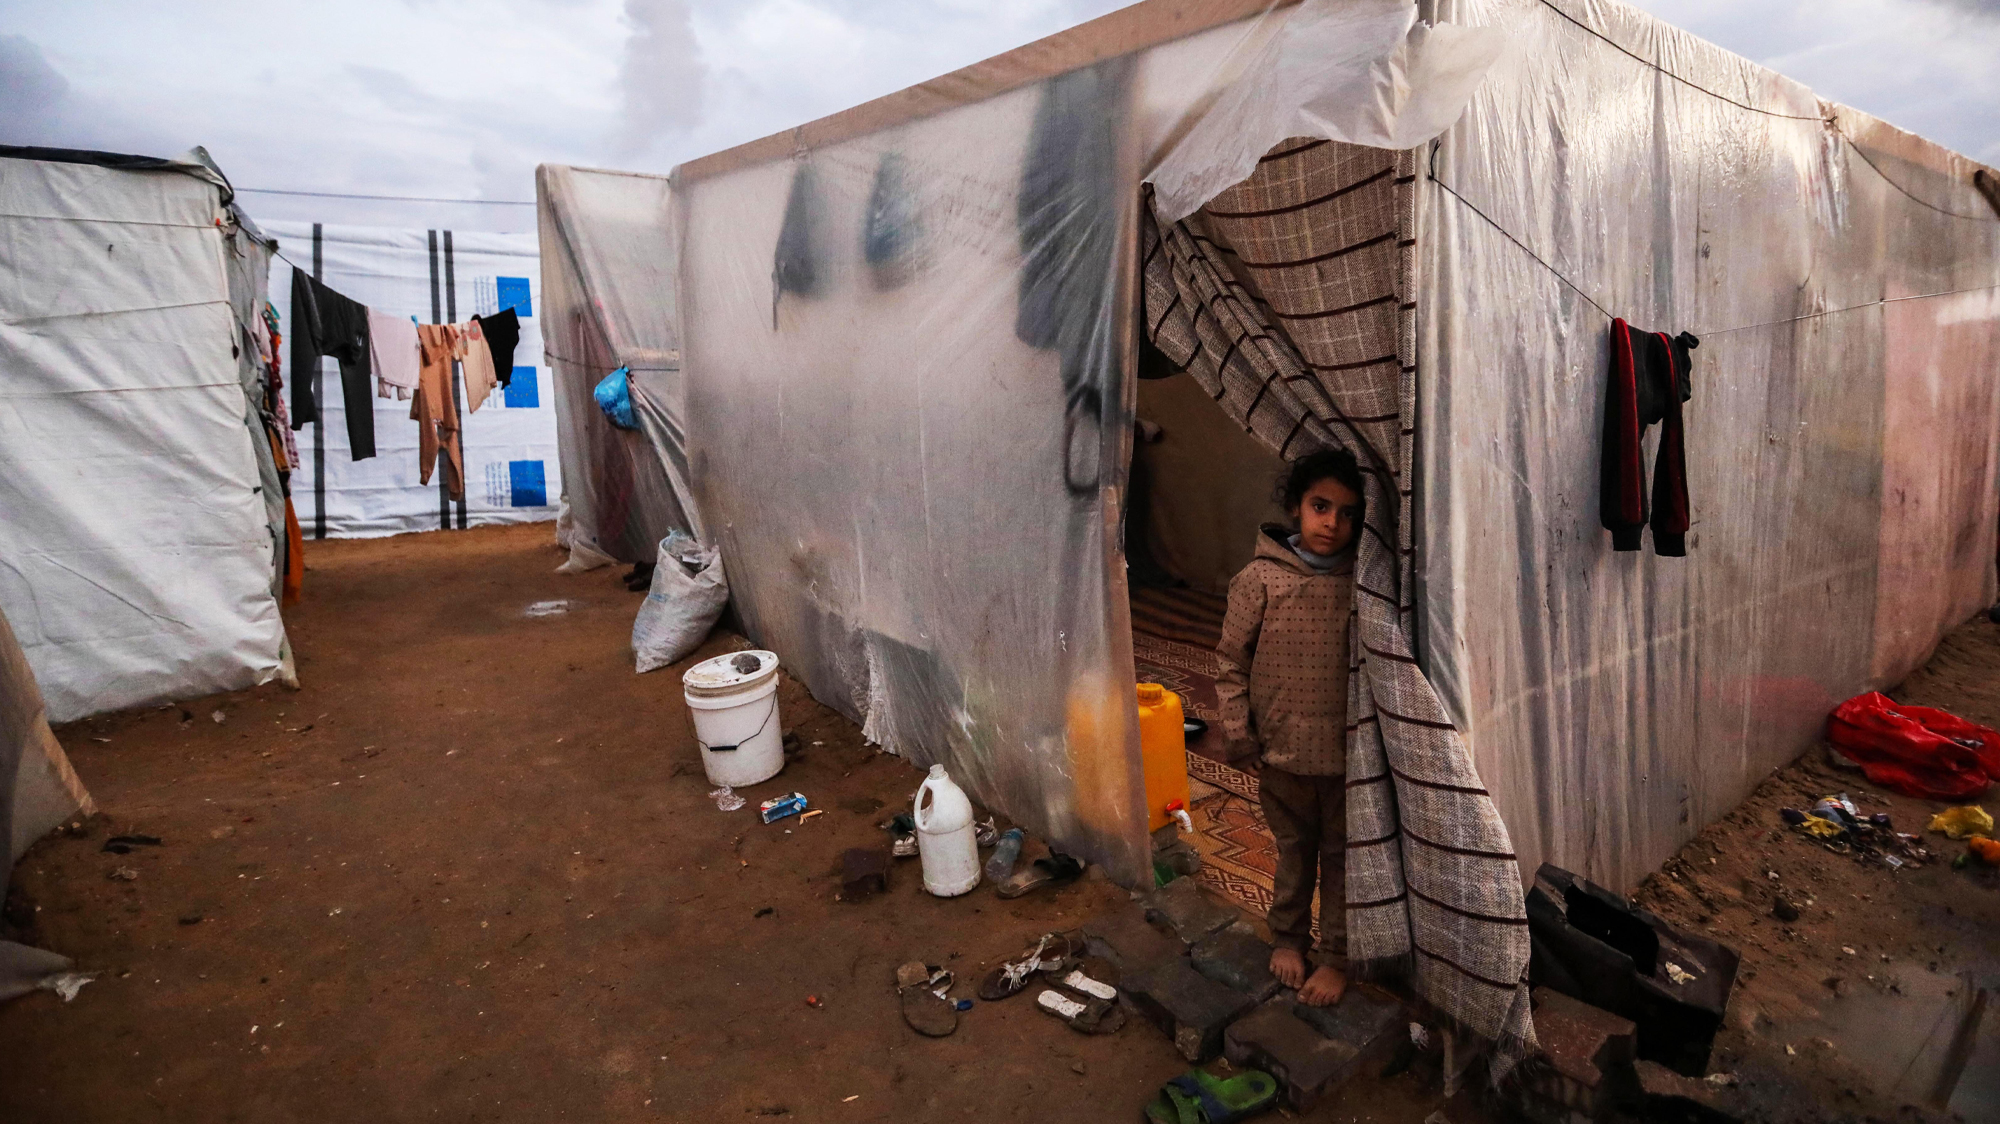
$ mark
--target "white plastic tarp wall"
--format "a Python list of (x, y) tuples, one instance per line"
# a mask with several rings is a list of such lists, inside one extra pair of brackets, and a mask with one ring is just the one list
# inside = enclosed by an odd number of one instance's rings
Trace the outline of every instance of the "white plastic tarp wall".
[[(1615, 887), (1629, 886), (1821, 736), (1828, 710), (1854, 692), (1894, 684), (1925, 660), (1941, 634), (1994, 600), (1997, 444), (2000, 440), (2000, 218), (1972, 186), (1973, 162), (1867, 116), (1823, 101), (1795, 83), (1623, 5), (1531, 0), (1469, 0), (1448, 17), (1505, 30), (1510, 47), (1420, 180), (1422, 469), (1418, 477), (1427, 669), (1466, 733), (1527, 871), (1546, 859)], [(1614, 552), (1598, 520), (1599, 445), (1612, 315), (1648, 331), (1695, 333), (1691, 400), (1684, 407), (1692, 525), (1686, 558)], [(1643, 459), (1651, 480), (1658, 426)]]
[(52, 722), (154, 701), (246, 687), (279, 675), (284, 631), (273, 589), (275, 557), (242, 379), (238, 327), (231, 305), (221, 193), (212, 183), (181, 172), (121, 170), (86, 164), (0, 158), (0, 396), (0, 602), (38, 679)]
[[(522, 324), (510, 387), (495, 389), (478, 412), (465, 412), (460, 381), (462, 438), (465, 460), (464, 526), (553, 520), (562, 488), (553, 402), (539, 328), (541, 286), (536, 235), (319, 225), (321, 282), (372, 309), (425, 322), (459, 322), (514, 306)], [(440, 473), (420, 484), (417, 429), (407, 400), (373, 398), (376, 456), (359, 461), (352, 460), (337, 362), (326, 357), (319, 393), (325, 433), (310, 423), (295, 433), (301, 464), (290, 480), (294, 505), (305, 537), (315, 538), (323, 511), (325, 537), (369, 537), (460, 526), (459, 504), (454, 500), (441, 517)], [(290, 297), (293, 267), (312, 270), (315, 223), (288, 221), (264, 224), (280, 241), (281, 258), (271, 268), (270, 294), (283, 324), (286, 396), (292, 395)], [(321, 439), (326, 450), (323, 483), (315, 464)]]

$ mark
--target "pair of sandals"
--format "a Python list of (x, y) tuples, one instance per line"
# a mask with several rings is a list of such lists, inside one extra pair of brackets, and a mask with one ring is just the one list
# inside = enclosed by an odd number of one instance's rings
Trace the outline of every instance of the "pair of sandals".
[(1279, 1084), (1271, 1074), (1258, 1070), (1244, 1070), (1226, 1079), (1196, 1069), (1170, 1080), (1144, 1109), (1149, 1124), (1232, 1124), (1264, 1112), (1275, 1104), (1279, 1095)]
[(1103, 965), (1087, 964), (1075, 939), (1064, 933), (1049, 933), (1040, 938), (1036, 945), (991, 970), (982, 981), (978, 993), (983, 1000), (996, 1001), (1018, 994), (1039, 982), (1044, 985), (1036, 999), (1037, 1008), (1084, 1034), (1114, 1033), (1125, 1024), (1125, 1013), (1118, 1003), (1118, 988), (1096, 977), (1110, 974)]

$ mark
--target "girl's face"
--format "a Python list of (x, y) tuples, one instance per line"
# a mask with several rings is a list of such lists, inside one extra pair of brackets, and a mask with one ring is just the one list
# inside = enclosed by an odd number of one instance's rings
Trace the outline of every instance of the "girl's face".
[(1301, 546), (1317, 555), (1333, 555), (1345, 550), (1354, 540), (1363, 516), (1362, 498), (1352, 490), (1333, 478), (1325, 478), (1309, 486), (1298, 507), (1290, 513), (1299, 528)]

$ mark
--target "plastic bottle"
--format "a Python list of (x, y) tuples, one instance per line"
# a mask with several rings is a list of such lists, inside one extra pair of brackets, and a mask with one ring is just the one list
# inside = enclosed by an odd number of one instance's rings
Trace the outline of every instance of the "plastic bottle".
[(960, 788), (949, 778), (942, 764), (934, 765), (917, 793), (914, 811), (925, 890), (938, 897), (954, 897), (970, 891), (981, 879), (971, 803)]
[(1024, 832), (1018, 828), (1010, 828), (999, 837), (993, 853), (985, 865), (985, 876), (987, 880), (997, 882), (1009, 876), (1013, 871), (1024, 842)]

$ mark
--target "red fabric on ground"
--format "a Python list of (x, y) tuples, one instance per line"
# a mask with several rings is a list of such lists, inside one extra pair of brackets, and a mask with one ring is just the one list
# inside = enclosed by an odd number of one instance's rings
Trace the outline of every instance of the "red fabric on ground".
[(1828, 719), (1827, 738), (1843, 755), (1860, 765), (1870, 782), (1906, 795), (1941, 800), (1963, 800), (1982, 794), (2000, 773), (2000, 731), (1974, 724), (1935, 708), (1900, 705), (1876, 691), (1849, 699), (1834, 710)]

